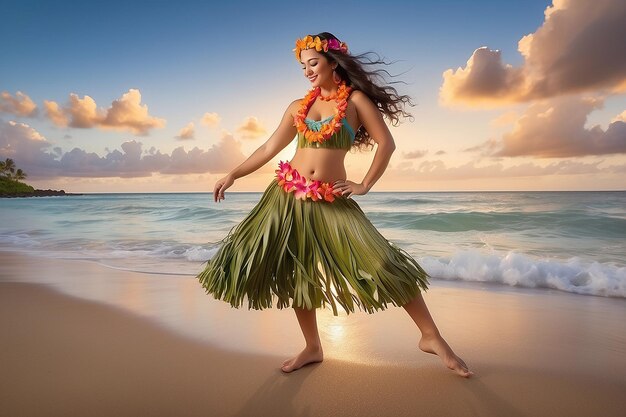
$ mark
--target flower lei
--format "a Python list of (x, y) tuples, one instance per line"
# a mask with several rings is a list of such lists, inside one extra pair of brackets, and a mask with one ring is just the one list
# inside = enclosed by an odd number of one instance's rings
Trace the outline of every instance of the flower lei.
[(301, 50), (305, 49), (314, 48), (319, 52), (323, 51), (326, 52), (330, 49), (339, 51), (343, 53), (348, 53), (348, 48), (347, 44), (336, 39), (321, 40), (318, 35), (314, 38), (310, 35), (308, 35), (298, 40), (297, 39), (295, 44), (296, 46), (293, 50), (298, 61), (300, 60), (300, 54)]
[(307, 141), (312, 142), (323, 142), (327, 140), (341, 129), (342, 124), (341, 120), (345, 117), (345, 113), (347, 106), (347, 100), (353, 88), (346, 86), (345, 81), (341, 81), (335, 97), (333, 94), (337, 104), (334, 117), (328, 122), (323, 124), (319, 131), (314, 131), (309, 128), (305, 121), (307, 115), (310, 108), (318, 96), (329, 101), (330, 97), (321, 97), (321, 91), (320, 87), (316, 87), (310, 90), (305, 96), (301, 102), (301, 106), (294, 118), (294, 122), (298, 132), (303, 134)]
[(306, 179), (286, 161), (279, 161), (279, 169), (275, 170), (278, 183), (285, 192), (294, 192), (295, 198), (303, 200), (309, 198), (314, 201), (323, 200), (333, 202), (336, 196), (340, 196), (342, 192), (338, 189), (334, 189), (331, 183), (317, 180)]

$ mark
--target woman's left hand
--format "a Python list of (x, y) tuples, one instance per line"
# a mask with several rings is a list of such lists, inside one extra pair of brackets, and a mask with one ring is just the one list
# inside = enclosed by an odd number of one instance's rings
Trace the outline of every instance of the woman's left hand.
[(348, 198), (354, 195), (365, 195), (368, 191), (367, 187), (360, 183), (356, 183), (352, 181), (345, 179), (347, 180), (338, 180), (333, 183), (333, 188), (340, 190), (342, 195)]

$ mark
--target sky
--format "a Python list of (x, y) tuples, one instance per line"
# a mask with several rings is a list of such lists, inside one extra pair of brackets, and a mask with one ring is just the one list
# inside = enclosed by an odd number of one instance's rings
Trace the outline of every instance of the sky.
[[(274, 133), (289, 103), (305, 96), (310, 86), (292, 52), (297, 38), (327, 30), (345, 42), (353, 55), (371, 51), (383, 58), (400, 94), (408, 94), (415, 105), (405, 109), (414, 116), (395, 126), (387, 122), (397, 147), (385, 172), (370, 191), (625, 190), (626, 181), (626, 4), (623, 0), (393, 1), (278, 2), (116, 1), (0, 1), (3, 17), (0, 34), (3, 46), (0, 62), (0, 159), (12, 158), (27, 174), (26, 182), (38, 188), (90, 193), (121, 192), (212, 192), (215, 182), (245, 160)], [(266, 165), (237, 181), (227, 191), (262, 191), (272, 178), (279, 160), (291, 160), (296, 150), (295, 140)], [(349, 180), (361, 182), (372, 162), (376, 149), (367, 151), (350, 150), (345, 161)]]

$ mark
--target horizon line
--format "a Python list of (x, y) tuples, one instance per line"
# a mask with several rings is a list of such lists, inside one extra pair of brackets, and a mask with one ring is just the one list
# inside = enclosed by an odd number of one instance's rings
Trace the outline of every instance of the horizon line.
[[(439, 193), (460, 192), (458, 193), (467, 192), (626, 192), (626, 189), (607, 189), (603, 190), (456, 190), (426, 191), (370, 191), (365, 194), (380, 193)], [(142, 192), (70, 192), (66, 191), (67, 194), (213, 194), (213, 191), (186, 191)], [(237, 194), (240, 193), (262, 193), (265, 191), (229, 191), (229, 193)]]

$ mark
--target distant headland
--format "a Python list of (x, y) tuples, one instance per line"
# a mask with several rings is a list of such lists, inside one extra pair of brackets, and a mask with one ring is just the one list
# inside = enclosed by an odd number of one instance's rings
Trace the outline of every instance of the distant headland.
[(4, 198), (21, 197), (57, 196), (70, 196), (81, 195), (83, 194), (67, 193), (63, 190), (55, 190), (49, 189), (45, 190), (39, 189), (35, 189), (31, 186), (19, 181), (26, 178), (27, 174), (21, 169), (16, 169), (16, 165), (12, 159), (8, 158), (4, 161), (0, 161), (0, 197)]

